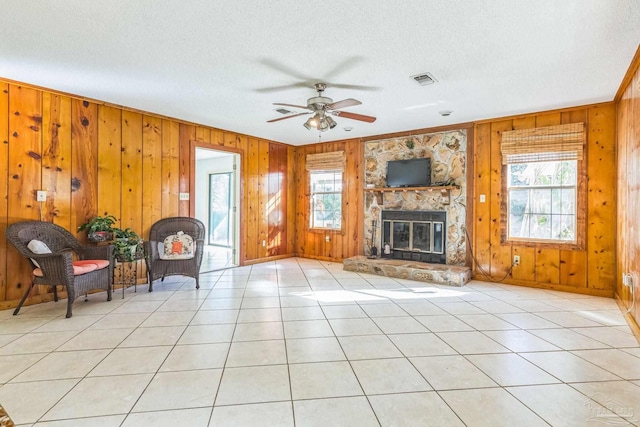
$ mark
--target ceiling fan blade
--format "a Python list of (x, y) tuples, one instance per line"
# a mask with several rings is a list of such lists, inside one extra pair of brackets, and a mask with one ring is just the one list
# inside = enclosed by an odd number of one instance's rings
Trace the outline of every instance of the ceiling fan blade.
[(334, 111), (330, 114), (332, 114), (336, 116), (371, 123), (375, 121), (376, 117), (364, 115), (353, 113), (341, 111)]
[[(311, 110), (308, 106), (304, 106), (292, 104), (284, 103), (273, 103), (273, 105), (284, 106)], [(308, 113), (303, 113), (306, 114)]]
[(349, 99), (346, 99), (328, 104), (324, 107), (327, 109), (335, 110), (363, 104), (359, 101), (351, 98), (347, 98)]
[(343, 84), (331, 83), (327, 83), (327, 86), (331, 88), (351, 89), (355, 90), (368, 91), (377, 91), (381, 89), (381, 88), (374, 86), (357, 85)]
[(301, 82), (276, 86), (266, 87), (254, 89), (255, 92), (262, 93), (268, 93), (300, 88), (305, 88), (313, 87), (313, 83), (311, 81), (307, 82)]
[(262, 58), (259, 62), (274, 70), (299, 80), (310, 80), (310, 77), (303, 74), (281, 63), (275, 61), (270, 58)]
[(311, 112), (302, 112), (304, 113), (293, 114), (295, 115), (290, 115), (274, 119), (266, 121), (268, 122), (266, 123), (270, 123), (279, 121), (295, 117), (303, 115), (311, 114)]

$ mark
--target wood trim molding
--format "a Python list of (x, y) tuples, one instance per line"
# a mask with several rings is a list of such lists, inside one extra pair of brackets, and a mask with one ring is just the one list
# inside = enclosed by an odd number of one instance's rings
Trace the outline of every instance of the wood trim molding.
[(442, 126), (427, 128), (418, 129), (393, 133), (369, 136), (360, 138), (360, 142), (365, 142), (396, 138), (408, 136), (430, 134), (454, 130), (473, 129), (474, 125), (474, 122), (465, 122), (467, 123), (462, 123)]
[(640, 66), (640, 43), (626, 73), (621, 82), (613, 101), (617, 103), (622, 97), (628, 86), (631, 82), (637, 70)]

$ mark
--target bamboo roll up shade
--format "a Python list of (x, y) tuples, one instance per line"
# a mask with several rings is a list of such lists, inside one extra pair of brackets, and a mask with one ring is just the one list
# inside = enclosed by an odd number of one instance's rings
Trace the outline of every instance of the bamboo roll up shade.
[(559, 125), (502, 132), (501, 150), (502, 151), (502, 164), (573, 160), (583, 160), (584, 145), (586, 137), (584, 123), (574, 123)]
[(337, 151), (335, 152), (313, 154), (308, 154), (306, 157), (306, 170), (311, 171), (339, 170), (344, 171), (344, 151)]

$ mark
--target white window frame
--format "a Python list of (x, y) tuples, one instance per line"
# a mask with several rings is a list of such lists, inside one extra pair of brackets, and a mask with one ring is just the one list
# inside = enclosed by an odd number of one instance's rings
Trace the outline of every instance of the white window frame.
[[(547, 162), (539, 162), (511, 163), (506, 166), (507, 223), (507, 240), (514, 241), (539, 242), (545, 242), (563, 244), (570, 244), (574, 245), (578, 243), (579, 228), (578, 217), (579, 193), (580, 190), (578, 182), (579, 180), (580, 168), (577, 160), (569, 160), (568, 162), (572, 162), (574, 167), (575, 182), (571, 184), (521, 185), (511, 185), (511, 167), (519, 165), (531, 165), (535, 163), (549, 163)], [(531, 192), (538, 190), (572, 190), (574, 195), (573, 206), (573, 212), (569, 213), (559, 213), (553, 212), (553, 202), (551, 201), (549, 212), (525, 212), (524, 217), (531, 215), (548, 215), (553, 223), (553, 216), (573, 216), (573, 239), (568, 239), (552, 235), (546, 238), (532, 237), (530, 228), (526, 236), (517, 236), (511, 235), (511, 200), (512, 190), (516, 191), (520, 191), (524, 190), (529, 191), (529, 199), (531, 199)]]
[[(335, 169), (331, 170), (312, 170), (308, 171), (309, 185), (309, 216), (308, 225), (310, 230), (321, 230), (342, 231), (343, 225), (343, 200), (344, 178), (344, 173), (342, 169)], [(339, 196), (340, 215), (337, 228), (333, 226), (329, 227), (318, 225), (315, 221), (317, 209), (316, 208), (316, 196), (319, 195), (332, 195), (331, 194)], [(319, 174), (334, 174), (334, 183), (340, 182), (339, 190), (335, 190), (336, 186), (335, 185), (333, 191), (314, 191), (314, 180), (313, 176)], [(335, 177), (339, 174), (339, 178)]]

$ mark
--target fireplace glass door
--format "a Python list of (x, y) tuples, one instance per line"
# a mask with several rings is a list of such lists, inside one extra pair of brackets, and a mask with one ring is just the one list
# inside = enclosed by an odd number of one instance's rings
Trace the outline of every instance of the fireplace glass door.
[(393, 247), (398, 249), (411, 250), (410, 246), (411, 232), (410, 222), (393, 221), (393, 235), (391, 240)]
[(431, 252), (431, 222), (412, 222), (412, 245), (411, 250), (418, 250), (424, 252)]

